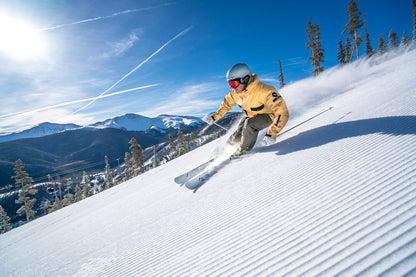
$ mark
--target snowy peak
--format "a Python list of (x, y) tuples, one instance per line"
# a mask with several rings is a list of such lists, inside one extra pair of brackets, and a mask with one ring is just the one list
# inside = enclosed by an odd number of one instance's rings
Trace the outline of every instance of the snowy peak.
[(156, 119), (161, 120), (166, 128), (173, 128), (177, 129), (181, 127), (180, 126), (184, 125), (191, 126), (200, 126), (206, 124), (201, 118), (189, 116), (183, 116), (165, 115), (161, 115), (156, 118)]
[(101, 129), (108, 128), (123, 129), (129, 131), (146, 131), (153, 123), (152, 119), (136, 114), (128, 114), (116, 117), (108, 119), (104, 121), (97, 122), (88, 126), (88, 127), (92, 127)]
[(0, 142), (10, 141), (19, 139), (30, 138), (40, 137), (49, 135), (53, 134), (72, 129), (75, 129), (81, 127), (81, 126), (74, 124), (59, 124), (55, 123), (45, 122), (26, 130), (20, 132), (16, 132), (8, 135), (0, 136)]
[(172, 128), (179, 129), (182, 125), (193, 126), (201, 126), (206, 123), (199, 118), (187, 116), (161, 115), (155, 118), (151, 118), (135, 114), (130, 113), (125, 115), (112, 118), (88, 126), (88, 127), (101, 128), (112, 128), (121, 129), (129, 131), (146, 131), (150, 129), (167, 130), (165, 129)]

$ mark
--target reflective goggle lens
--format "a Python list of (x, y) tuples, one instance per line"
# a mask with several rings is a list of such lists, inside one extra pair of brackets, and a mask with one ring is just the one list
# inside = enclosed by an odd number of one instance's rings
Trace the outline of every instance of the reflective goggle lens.
[(233, 88), (239, 87), (238, 86), (239, 84), (237, 80), (231, 80), (230, 82), (229, 80), (229, 85)]

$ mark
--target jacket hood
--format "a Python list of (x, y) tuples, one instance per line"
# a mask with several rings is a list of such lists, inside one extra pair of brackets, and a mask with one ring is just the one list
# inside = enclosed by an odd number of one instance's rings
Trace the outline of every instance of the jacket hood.
[(253, 73), (251, 76), (246, 88), (244, 89), (249, 91), (252, 86), (256, 86), (259, 82), (259, 78), (257, 74)]

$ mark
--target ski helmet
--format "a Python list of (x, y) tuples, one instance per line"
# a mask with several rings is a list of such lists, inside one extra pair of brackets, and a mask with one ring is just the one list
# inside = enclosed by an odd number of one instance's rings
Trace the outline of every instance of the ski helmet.
[(228, 70), (228, 71), (226, 75), (227, 79), (227, 82), (237, 79), (242, 79), (248, 75), (249, 76), (251, 76), (251, 73), (249, 68), (246, 64), (242, 63), (238, 63), (234, 65)]

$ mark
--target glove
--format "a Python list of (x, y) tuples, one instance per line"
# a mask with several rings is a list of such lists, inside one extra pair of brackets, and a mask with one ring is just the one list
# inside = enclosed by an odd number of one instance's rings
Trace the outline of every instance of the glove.
[(210, 125), (214, 123), (214, 120), (213, 115), (209, 115), (211, 116), (207, 116), (205, 119), (204, 117), (204, 120), (208, 125)]
[(275, 139), (273, 139), (267, 136), (266, 135), (263, 139), (263, 144), (264, 146), (268, 146), (274, 144), (276, 142)]
[(212, 116), (211, 116), (207, 119), (207, 123), (210, 125), (214, 123), (214, 120)]

